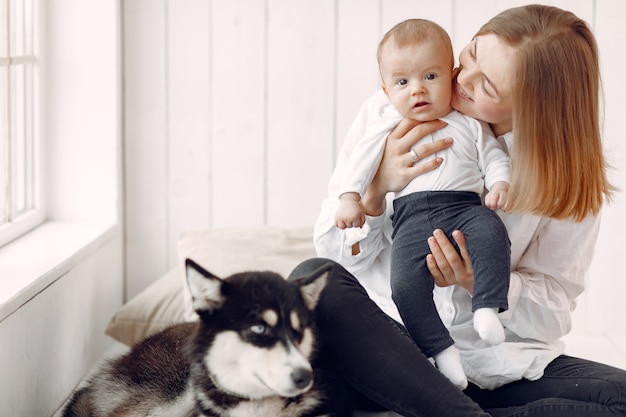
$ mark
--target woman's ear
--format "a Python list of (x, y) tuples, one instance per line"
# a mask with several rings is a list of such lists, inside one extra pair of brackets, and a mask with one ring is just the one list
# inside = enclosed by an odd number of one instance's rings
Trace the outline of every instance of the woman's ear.
[(453, 68), (452, 73), (452, 78), (453, 80), (456, 79), (457, 76), (461, 69), (461, 65), (458, 66), (460, 67)]

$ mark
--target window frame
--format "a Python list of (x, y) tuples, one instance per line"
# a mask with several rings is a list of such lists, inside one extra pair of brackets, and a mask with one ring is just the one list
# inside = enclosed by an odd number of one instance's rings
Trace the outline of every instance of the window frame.
[[(0, 247), (22, 236), (44, 222), (46, 217), (43, 195), (40, 119), (40, 70), (38, 61), (41, 29), (39, 15), (39, 2), (35, 0), (0, 0), (0, 18), (4, 29), (0, 35), (0, 66), (4, 93), (0, 95), (3, 123), (0, 139), (0, 154), (2, 170), (0, 174), (0, 205)], [(22, 77), (12, 77), (22, 70)], [(19, 198), (22, 203), (18, 205), (15, 201)], [(16, 112), (20, 105), (23, 108)]]
[[(41, 133), (36, 155), (39, 171), (40, 191), (45, 202), (43, 222), (0, 248), (0, 322), (30, 303), (60, 279), (94, 257), (106, 259), (107, 268), (122, 268), (121, 258), (123, 247), (123, 152), (121, 12), (119, 3), (102, 0), (85, 3), (72, 0), (55, 0), (53, 4), (44, 0), (33, 0), (37, 8), (38, 54), (37, 128)], [(96, 270), (93, 275), (110, 280), (110, 275), (103, 276)], [(0, 7), (4, 7), (4, 0), (0, 0)]]

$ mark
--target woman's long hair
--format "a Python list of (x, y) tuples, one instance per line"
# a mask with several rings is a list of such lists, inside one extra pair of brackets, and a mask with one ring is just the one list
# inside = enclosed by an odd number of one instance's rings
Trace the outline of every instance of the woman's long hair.
[(597, 214), (605, 199), (610, 199), (613, 189), (607, 178), (600, 129), (600, 93), (601, 85), (597, 43), (588, 25), (572, 13), (550, 6), (530, 5), (504, 11), (492, 19), (481, 28), (477, 35), (492, 33), (517, 50), (516, 57), (517, 68), (513, 76), (513, 140), (510, 198), (510, 211), (528, 212), (560, 219), (571, 218), (580, 221), (589, 214)]

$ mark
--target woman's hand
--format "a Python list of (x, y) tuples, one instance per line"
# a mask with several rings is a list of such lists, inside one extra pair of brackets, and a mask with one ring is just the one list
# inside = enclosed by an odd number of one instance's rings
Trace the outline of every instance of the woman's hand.
[(410, 119), (403, 119), (387, 138), (383, 157), (376, 174), (361, 202), (365, 214), (376, 216), (383, 214), (385, 210), (385, 197), (388, 192), (396, 192), (401, 190), (414, 178), (438, 167), (444, 161), (441, 157), (425, 160), (423, 159), (452, 145), (452, 138), (445, 139), (417, 145), (411, 153), (411, 148), (427, 135), (444, 127), (446, 123), (438, 120), (421, 123)]
[(454, 231), (452, 235), (460, 250), (460, 254), (442, 231), (438, 229), (434, 231), (433, 236), (428, 239), (428, 243), (431, 251), (426, 260), (428, 268), (437, 286), (444, 287), (452, 285), (459, 285), (466, 289), (470, 294), (473, 294), (473, 285), (474, 281), (473, 270), (470, 256), (468, 254), (463, 233), (459, 231)]

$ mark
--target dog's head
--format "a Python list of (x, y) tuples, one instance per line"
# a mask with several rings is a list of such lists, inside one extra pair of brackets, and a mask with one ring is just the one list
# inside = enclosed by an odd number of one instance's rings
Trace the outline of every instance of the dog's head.
[[(186, 260), (186, 270), (188, 285), (196, 311), (201, 318), (192, 345), (192, 360), (195, 364), (194, 378), (210, 378), (211, 382), (222, 391), (242, 398), (259, 399), (272, 396), (293, 397), (309, 390), (313, 382), (313, 373), (310, 360), (315, 347), (314, 316), (313, 311), (327, 282), (328, 268), (323, 268), (306, 277), (291, 282), (272, 272), (248, 272), (236, 274), (224, 279), (219, 278), (204, 269), (191, 260)], [(196, 366), (201, 362), (202, 367)]]

